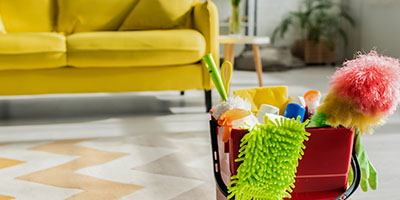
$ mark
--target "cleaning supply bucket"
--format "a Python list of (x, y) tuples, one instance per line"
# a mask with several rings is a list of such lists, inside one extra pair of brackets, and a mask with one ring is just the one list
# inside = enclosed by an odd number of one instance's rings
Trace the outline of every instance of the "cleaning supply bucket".
[[(298, 165), (295, 181), (295, 187), (291, 195), (293, 200), (321, 200), (344, 199), (348, 197), (355, 191), (359, 184), (360, 178), (360, 170), (357, 159), (353, 151), (354, 131), (343, 127), (335, 128), (327, 127), (325, 128), (306, 128), (307, 132), (311, 133), (309, 140), (304, 142), (305, 148), (303, 156)], [(223, 143), (221, 139), (223, 131), (223, 128), (219, 126), (216, 120), (210, 120), (211, 139), (214, 157), (214, 173), (218, 187), (217, 196), (218, 200), (226, 199), (227, 193), (226, 185), (230, 180), (230, 176), (235, 175), (240, 164), (234, 161), (238, 156), (238, 152), (242, 137), (249, 131), (238, 129), (233, 129), (228, 143)], [(349, 187), (347, 185), (350, 166), (353, 166), (354, 176), (353, 184)]]

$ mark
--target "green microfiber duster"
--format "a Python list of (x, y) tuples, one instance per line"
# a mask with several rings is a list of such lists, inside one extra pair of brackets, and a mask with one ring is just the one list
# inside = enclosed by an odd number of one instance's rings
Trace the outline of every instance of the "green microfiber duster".
[(304, 147), (303, 142), (308, 139), (309, 133), (305, 131), (305, 127), (308, 121), (301, 123), (299, 117), (297, 120), (293, 119), (283, 118), (278, 121), (255, 125), (251, 131), (242, 138), (239, 157), (236, 162), (244, 161), (238, 168), (236, 176), (232, 176), (231, 187), (228, 189), (230, 194), (228, 198), (235, 196), (235, 200), (280, 200), (287, 197), (291, 197), (290, 193), (294, 187), (296, 169), (298, 165), (298, 161), (302, 156)]

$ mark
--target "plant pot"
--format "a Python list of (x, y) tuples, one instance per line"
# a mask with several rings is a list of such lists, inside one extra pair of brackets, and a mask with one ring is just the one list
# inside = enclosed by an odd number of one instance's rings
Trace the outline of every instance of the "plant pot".
[(317, 42), (309, 40), (297, 40), (295, 43), (293, 51), (294, 55), (301, 58), (305, 61), (306, 64), (320, 64), (335, 63), (336, 57), (335, 46), (334, 42), (332, 45), (334, 45), (330, 47), (328, 41), (322, 40)]

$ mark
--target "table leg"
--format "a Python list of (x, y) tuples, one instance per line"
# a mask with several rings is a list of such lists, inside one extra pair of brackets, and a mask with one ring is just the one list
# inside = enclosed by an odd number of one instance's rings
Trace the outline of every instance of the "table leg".
[[(231, 62), (233, 69), (234, 67), (234, 44), (225, 44), (224, 47), (224, 61), (228, 61)], [(228, 71), (224, 71), (226, 72), (222, 72), (220, 73), (224, 73), (225, 77), (228, 77)]]
[(230, 46), (229, 44), (225, 44), (224, 47), (224, 61), (225, 61), (229, 60)]
[(230, 56), (230, 60), (229, 60), (231, 63), (233, 68), (234, 66), (234, 58), (235, 60), (234, 53), (234, 44), (230, 44), (231, 48), (230, 46), (230, 54), (229, 52)]
[(231, 62), (232, 66), (234, 66), (234, 44), (225, 44), (224, 47), (224, 61), (228, 61)]
[(263, 86), (262, 75), (263, 74), (262, 70), (262, 66), (259, 47), (257, 44), (253, 44), (252, 46), (253, 50), (254, 58), (255, 65), (258, 77), (259, 85), (261, 87)]

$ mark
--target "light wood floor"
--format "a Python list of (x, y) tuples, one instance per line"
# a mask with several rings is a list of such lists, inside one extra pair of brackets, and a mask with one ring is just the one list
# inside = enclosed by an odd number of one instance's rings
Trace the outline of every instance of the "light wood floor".
[[(117, 182), (129, 188), (117, 194), (126, 195), (117, 199), (151, 199), (196, 200), (215, 199), (215, 188), (212, 174), (211, 157), (208, 132), (208, 116), (204, 111), (203, 91), (186, 91), (185, 96), (180, 96), (178, 91), (171, 92), (153, 92), (113, 94), (65, 95), (6, 97), (0, 97), (0, 180), (0, 199), (14, 197), (18, 199), (65, 199), (75, 195), (83, 194), (82, 184), (71, 182), (71, 189), (63, 188), (63, 182), (41, 182), (40, 173), (35, 172), (40, 169), (48, 169), (60, 165), (68, 168), (68, 163), (80, 156), (74, 155), (58, 155), (53, 152), (62, 153), (67, 148), (62, 141), (68, 140), (89, 139), (76, 144), (85, 151), (93, 152), (94, 150), (121, 153), (121, 159), (117, 156), (110, 158), (106, 164), (101, 164), (91, 160), (91, 167), (78, 168), (79, 174), (96, 178), (95, 182), (98, 183), (99, 179)], [(379, 199), (400, 199), (400, 192), (398, 188), (400, 180), (400, 115), (398, 111), (385, 126), (377, 129), (374, 135), (364, 137), (363, 142), (371, 159), (379, 173), (379, 190), (365, 193), (359, 190), (352, 199), (372, 200)], [(279, 85), (288, 85), (290, 96), (302, 95), (309, 89), (316, 89), (326, 93), (328, 89), (328, 78), (335, 70), (330, 67), (313, 67), (283, 72), (263, 73), (264, 86)], [(256, 72), (242, 72), (234, 71), (232, 82), (232, 89), (255, 87), (259, 84)], [(1, 169), (1, 158), (5, 160), (7, 168)], [(218, 102), (216, 91), (213, 91), (214, 103)], [(22, 176), (28, 172), (30, 176)], [(51, 147), (59, 150), (47, 149)], [(85, 181), (92, 180), (86, 177)]]

